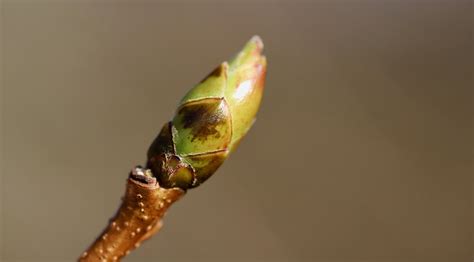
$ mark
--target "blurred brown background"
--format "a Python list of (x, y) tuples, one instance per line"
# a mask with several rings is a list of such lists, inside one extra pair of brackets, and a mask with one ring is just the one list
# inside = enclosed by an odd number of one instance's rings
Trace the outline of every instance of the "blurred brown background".
[(256, 124), (237, 150), (214, 177), (173, 206), (160, 233), (124, 261), (223, 261), (420, 262), (424, 261), (463, 262), (472, 260), (472, 244), (473, 104), (472, 1), (235, 1), (231, 2), (215, 1), (9, 1), (2, 2), (1, 16), (2, 30), (2, 168), (1, 261), (74, 261), (101, 231), (118, 206), (128, 172), (134, 165), (143, 163), (146, 149), (164, 122), (170, 118), (181, 96), (220, 62), (229, 58), (254, 34), (260, 34), (265, 43), (269, 64), (265, 97)]

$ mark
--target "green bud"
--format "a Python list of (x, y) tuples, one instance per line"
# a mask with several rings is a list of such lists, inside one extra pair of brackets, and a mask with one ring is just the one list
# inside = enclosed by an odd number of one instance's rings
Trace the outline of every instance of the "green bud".
[(266, 70), (266, 59), (261, 53), (263, 49), (263, 44), (259, 36), (254, 36), (236, 56), (229, 63), (225, 62), (220, 65), (198, 84), (187, 93), (181, 101), (174, 117), (171, 122), (167, 123), (149, 148), (147, 167), (151, 169), (163, 187), (178, 187), (185, 189), (198, 186), (212, 175), (234, 149), (253, 124), (263, 93)]

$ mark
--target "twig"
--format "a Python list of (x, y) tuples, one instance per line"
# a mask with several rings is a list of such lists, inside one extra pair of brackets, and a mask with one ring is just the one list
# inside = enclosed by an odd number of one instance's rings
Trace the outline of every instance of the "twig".
[(140, 245), (145, 240), (149, 238), (161, 228), (162, 224), (162, 218), (169, 207), (176, 201), (186, 193), (178, 188), (167, 189), (160, 186), (154, 177), (147, 175), (150, 171), (138, 167), (132, 171), (127, 181), (126, 189), (121, 206), (104, 231), (86, 251), (82, 255), (79, 260), (80, 262), (93, 261), (118, 261)]
[(266, 72), (266, 58), (261, 54), (263, 44), (259, 36), (254, 36), (230, 63), (225, 62), (220, 65), (202, 81), (188, 92), (182, 100), (174, 117), (169, 123), (165, 124), (147, 152), (146, 168), (136, 167), (130, 174), (122, 204), (116, 214), (104, 231), (82, 255), (78, 261), (118, 261), (160, 229), (163, 217), (169, 206), (185, 194), (186, 190), (197, 187), (210, 177), (236, 147), (253, 124), (259, 107), (263, 92)]

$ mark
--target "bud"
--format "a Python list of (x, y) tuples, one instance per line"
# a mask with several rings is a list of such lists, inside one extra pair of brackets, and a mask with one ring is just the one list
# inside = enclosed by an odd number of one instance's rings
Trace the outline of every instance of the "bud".
[(148, 160), (147, 167), (151, 169), (162, 187), (177, 187), (186, 189), (198, 186), (212, 175), (234, 149), (253, 124), (263, 93), (266, 70), (266, 58), (261, 55), (263, 44), (259, 36), (254, 36), (236, 56), (229, 63), (225, 62), (220, 65), (184, 96), (180, 103), (173, 120), (165, 125), (148, 150)]

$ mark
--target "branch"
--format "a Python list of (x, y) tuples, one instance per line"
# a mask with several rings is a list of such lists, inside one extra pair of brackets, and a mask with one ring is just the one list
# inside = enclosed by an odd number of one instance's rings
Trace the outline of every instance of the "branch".
[(236, 147), (255, 121), (255, 116), (258, 111), (263, 92), (266, 73), (266, 58), (262, 55), (263, 43), (259, 37), (255, 35), (229, 63), (224, 62), (183, 97), (173, 119), (164, 125), (161, 131), (148, 149), (146, 168), (136, 167), (130, 174), (121, 206), (104, 231), (82, 255), (79, 261), (118, 261), (159, 230), (162, 218), (169, 206), (185, 194), (186, 190), (197, 187), (208, 179), (213, 174)]
[(80, 262), (93, 261), (118, 261), (140, 245), (145, 240), (149, 238), (161, 228), (163, 215), (171, 205), (185, 194), (185, 191), (178, 188), (173, 188), (169, 189), (161, 187), (153, 176), (151, 176), (150, 171), (137, 167), (131, 172), (127, 181), (126, 190), (120, 207), (115, 216), (111, 219), (109, 224), (99, 237), (95, 241), (82, 255), (79, 260)]

